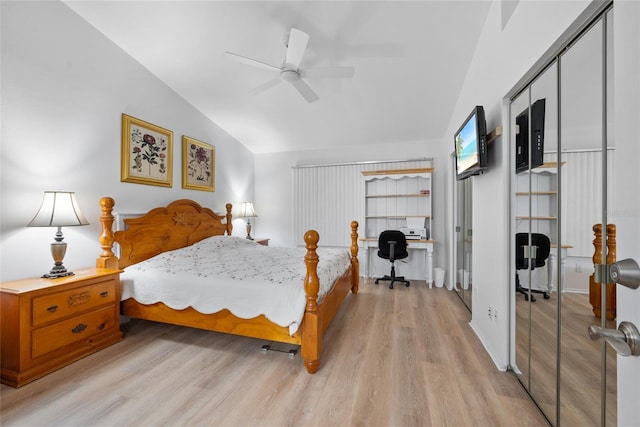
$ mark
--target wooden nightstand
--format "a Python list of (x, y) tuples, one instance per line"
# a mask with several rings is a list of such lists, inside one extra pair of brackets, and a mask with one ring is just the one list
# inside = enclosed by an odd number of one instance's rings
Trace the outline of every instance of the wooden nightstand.
[(254, 241), (259, 244), (264, 246), (268, 246), (269, 244), (269, 238), (255, 238)]
[(75, 275), (56, 279), (35, 278), (0, 283), (1, 382), (14, 387), (19, 387), (121, 340), (120, 321), (120, 293), (119, 270), (88, 268), (75, 271)]

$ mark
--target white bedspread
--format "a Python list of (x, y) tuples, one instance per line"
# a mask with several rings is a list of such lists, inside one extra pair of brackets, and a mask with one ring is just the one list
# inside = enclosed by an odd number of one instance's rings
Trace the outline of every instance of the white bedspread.
[[(179, 310), (191, 307), (204, 314), (215, 313), (226, 308), (238, 317), (247, 319), (263, 315), (280, 326), (287, 327), (292, 335), (296, 332), (302, 320), (306, 303), (304, 288), (306, 269), (304, 262), (305, 248), (291, 248), (266, 247), (243, 238), (231, 236), (214, 236), (188, 247), (164, 253), (143, 262), (127, 267), (121, 276), (122, 286), (122, 300), (133, 298), (144, 305), (162, 302), (171, 308)], [(331, 286), (346, 270), (351, 261), (348, 249), (333, 249), (319, 248), (317, 252), (319, 257), (318, 272), (320, 283), (319, 301)]]

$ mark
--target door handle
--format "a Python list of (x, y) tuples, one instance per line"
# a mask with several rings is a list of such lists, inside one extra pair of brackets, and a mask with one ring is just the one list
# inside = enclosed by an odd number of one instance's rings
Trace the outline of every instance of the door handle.
[(625, 259), (612, 263), (609, 269), (609, 274), (612, 281), (632, 289), (637, 289), (640, 285), (640, 268), (635, 260), (631, 259)]
[(588, 328), (589, 337), (593, 340), (597, 340), (603, 337), (616, 351), (616, 352), (622, 356), (640, 356), (640, 333), (633, 323), (624, 321), (619, 324), (619, 325), (617, 330), (604, 328), (598, 326), (592, 325)]

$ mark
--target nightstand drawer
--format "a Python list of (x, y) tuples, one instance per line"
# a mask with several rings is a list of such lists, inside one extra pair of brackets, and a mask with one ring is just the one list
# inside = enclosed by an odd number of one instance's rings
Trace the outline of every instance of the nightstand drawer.
[(107, 331), (117, 325), (115, 317), (115, 306), (108, 306), (93, 312), (78, 316), (47, 326), (34, 330), (32, 338), (32, 356), (34, 359), (45, 354), (75, 342), (89, 339), (102, 332)]
[(123, 337), (120, 328), (120, 270), (103, 268), (87, 268), (74, 271), (74, 275), (52, 279), (39, 277), (0, 283), (0, 379), (2, 383), (14, 387), (22, 386), (79, 359), (120, 341)]
[(80, 313), (105, 304), (114, 303), (116, 298), (116, 283), (114, 279), (97, 282), (93, 284), (33, 299), (33, 326), (37, 326)]

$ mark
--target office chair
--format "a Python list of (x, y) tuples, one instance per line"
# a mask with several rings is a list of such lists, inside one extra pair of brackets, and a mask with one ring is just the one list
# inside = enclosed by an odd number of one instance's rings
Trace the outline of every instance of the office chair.
[[(527, 233), (517, 233), (515, 237), (516, 247), (515, 259), (517, 270), (532, 270), (544, 266), (550, 254), (550, 240), (546, 235), (539, 233), (531, 233), (531, 245), (536, 248), (535, 258), (530, 259), (524, 256), (524, 247), (528, 245), (529, 238)], [(522, 288), (519, 281), (518, 273), (516, 270), (516, 291), (524, 295), (525, 300), (529, 300), (529, 293), (536, 293), (543, 294), (545, 300), (551, 298), (546, 291)], [(531, 302), (537, 301), (531, 294)]]
[(381, 281), (391, 281), (388, 289), (393, 289), (393, 284), (396, 282), (404, 283), (407, 288), (411, 283), (402, 276), (396, 277), (395, 274), (395, 270), (394, 261), (397, 260), (407, 258), (408, 256), (406, 239), (404, 233), (396, 230), (386, 230), (381, 233), (379, 237), (378, 244), (379, 249), (378, 254), (379, 258), (388, 259), (391, 263), (391, 274), (375, 280), (376, 286)]

